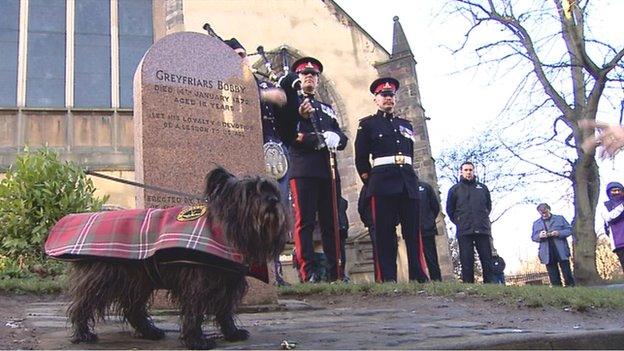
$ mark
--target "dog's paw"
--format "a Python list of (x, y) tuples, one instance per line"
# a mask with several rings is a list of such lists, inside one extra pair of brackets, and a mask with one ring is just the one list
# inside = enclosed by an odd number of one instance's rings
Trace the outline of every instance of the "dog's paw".
[(230, 342), (247, 340), (249, 338), (250, 334), (247, 330), (243, 329), (237, 329), (233, 331), (224, 335), (225, 340)]
[(184, 340), (184, 344), (188, 349), (195, 350), (203, 350), (212, 349), (216, 347), (216, 343), (215, 340), (202, 338), (198, 338), (200, 339), (191, 339), (193, 340), (186, 339)]
[(162, 330), (154, 326), (150, 328), (145, 330), (137, 331), (136, 333), (137, 337), (149, 340), (160, 340), (164, 338), (166, 333)]
[(80, 343), (93, 343), (97, 342), (98, 338), (96, 334), (89, 331), (85, 332), (79, 333), (74, 333), (71, 338), (70, 341), (75, 344)]

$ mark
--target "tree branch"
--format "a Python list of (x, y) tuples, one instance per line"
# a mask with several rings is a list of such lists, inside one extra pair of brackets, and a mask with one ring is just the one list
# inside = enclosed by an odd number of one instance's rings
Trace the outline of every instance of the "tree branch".
[(624, 56), (624, 48), (622, 48), (605, 66), (604, 65), (601, 73), (605, 75), (609, 73), (613, 68), (615, 68), (622, 59)]
[[(522, 44), (525, 50), (527, 55), (533, 66), (533, 70), (547, 95), (551, 98), (553, 102), (564, 115), (569, 115), (572, 111), (568, 104), (552, 85), (545, 73), (541, 65), (541, 60), (536, 51), (530, 36), (527, 31), (518, 20), (510, 15), (499, 14), (492, 0), (488, 0), (489, 10), (473, 1), (465, 0), (455, 0), (456, 2), (470, 6), (467, 10), (474, 14), (475, 17), (478, 17), (474, 11), (477, 9), (484, 13), (488, 20), (492, 20), (508, 28), (519, 40)], [(511, 3), (507, 6), (512, 10)]]
[(542, 170), (548, 173), (564, 178), (569, 179), (569, 176), (567, 176), (563, 173), (555, 171), (532, 161), (530, 161), (523, 157), (512, 149), (506, 143), (502, 142), (501, 143), (506, 149), (508, 151), (517, 158), (524, 162), (529, 164)]

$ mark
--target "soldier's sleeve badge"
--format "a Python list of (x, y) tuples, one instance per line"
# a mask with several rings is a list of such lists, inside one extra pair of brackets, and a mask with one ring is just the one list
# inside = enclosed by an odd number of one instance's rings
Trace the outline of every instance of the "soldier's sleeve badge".
[(409, 139), (413, 141), (415, 141), (414, 135), (412, 130), (404, 126), (399, 126), (399, 130), (400, 134)]
[(335, 112), (330, 106), (323, 104), (321, 104), (321, 110), (327, 115), (335, 119), (337, 117)]

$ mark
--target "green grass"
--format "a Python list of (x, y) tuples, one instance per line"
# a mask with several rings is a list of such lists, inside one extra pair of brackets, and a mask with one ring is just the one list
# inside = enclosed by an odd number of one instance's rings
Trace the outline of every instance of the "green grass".
[(54, 278), (46, 278), (32, 277), (20, 278), (0, 279), (0, 292), (9, 293), (18, 293), (22, 294), (26, 293), (35, 294), (50, 294), (62, 292), (66, 284), (66, 276), (59, 276)]
[[(573, 310), (582, 311), (599, 308), (624, 310), (624, 291), (620, 290), (586, 287), (562, 288), (551, 288), (547, 286), (506, 286), (490, 284), (465, 284), (457, 282), (433, 282), (424, 284), (415, 283), (381, 284), (374, 283), (352, 284), (298, 284), (288, 287), (279, 287), (279, 294), (283, 297), (303, 297), (307, 295), (343, 295), (392, 296), (413, 295), (436, 296), (455, 298), (479, 298), (514, 306), (539, 307), (550, 306), (560, 308), (569, 308)], [(0, 292), (9, 293), (53, 294), (62, 292), (66, 285), (66, 276), (62, 275), (54, 278), (42, 278), (34, 277), (22, 278), (0, 279)]]
[(389, 283), (379, 284), (375, 283), (359, 284), (299, 284), (288, 287), (279, 287), (279, 296), (332, 295), (357, 295), (384, 296), (416, 295), (437, 296), (456, 298), (473, 297), (496, 301), (508, 305), (532, 307), (550, 306), (560, 308), (569, 308), (579, 311), (584, 311), (595, 308), (618, 309), (624, 309), (624, 292), (619, 290), (585, 287), (563, 288), (553, 288), (546, 286), (506, 286), (491, 284), (465, 284), (457, 282), (435, 282), (426, 284), (412, 283), (401, 283), (395, 284)]

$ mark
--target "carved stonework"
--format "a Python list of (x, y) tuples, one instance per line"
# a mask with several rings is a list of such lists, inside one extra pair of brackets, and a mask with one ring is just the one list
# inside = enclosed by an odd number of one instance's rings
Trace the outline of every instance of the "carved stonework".
[[(178, 26), (179, 27), (184, 25), (183, 4), (183, 0), (166, 0), (165, 5), (165, 10), (166, 14), (165, 19), (167, 29), (167, 33), (178, 31)], [(179, 30), (184, 30), (181, 27)]]

